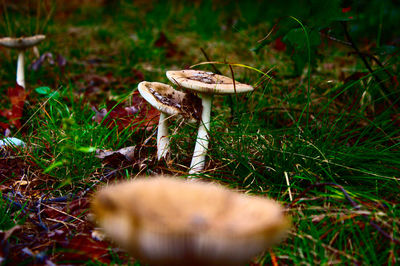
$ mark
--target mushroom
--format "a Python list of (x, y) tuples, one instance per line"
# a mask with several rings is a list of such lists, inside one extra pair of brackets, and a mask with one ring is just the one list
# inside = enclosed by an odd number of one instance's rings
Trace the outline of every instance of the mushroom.
[(136, 258), (152, 265), (244, 265), (261, 252), (282, 240), (286, 235), (291, 223), (289, 218), (284, 214), (284, 210), (278, 202), (264, 197), (247, 195), (230, 190), (220, 185), (203, 182), (193, 182), (168, 176), (160, 176), (151, 178), (139, 178), (106, 187), (97, 192), (93, 198), (91, 207), (97, 222), (107, 235)]
[(0, 45), (5, 46), (3, 47), (18, 49), (19, 51), (17, 65), (17, 84), (24, 88), (25, 88), (25, 84), (24, 63), (25, 60), (24, 55), (24, 51), (28, 48), (32, 47), (38, 44), (46, 38), (46, 36), (44, 35), (34, 35), (36, 36), (24, 37), (14, 38), (8, 37), (0, 38)]
[(167, 120), (172, 116), (179, 116), (187, 119), (190, 123), (194, 123), (200, 120), (201, 108), (200, 99), (192, 94), (178, 91), (169, 85), (157, 82), (150, 82), (144, 81), (138, 84), (138, 89), (142, 97), (154, 107), (161, 112), (158, 126), (157, 139), (157, 159), (165, 158), (169, 151), (168, 123)]
[(187, 89), (196, 92), (202, 99), (203, 111), (202, 113), (201, 124), (199, 128), (195, 147), (191, 163), (189, 174), (198, 173), (204, 169), (205, 157), (208, 147), (208, 132), (210, 128), (210, 119), (212, 99), (214, 94), (218, 95), (250, 92), (255, 89), (251, 86), (235, 81), (228, 77), (208, 72), (197, 70), (182, 70), (180, 71), (167, 71), (166, 75), (171, 82)]
[(0, 149), (4, 147), (18, 147), (16, 146), (24, 147), (26, 146), (25, 142), (17, 138), (13, 137), (7, 137), (3, 139), (0, 139)]

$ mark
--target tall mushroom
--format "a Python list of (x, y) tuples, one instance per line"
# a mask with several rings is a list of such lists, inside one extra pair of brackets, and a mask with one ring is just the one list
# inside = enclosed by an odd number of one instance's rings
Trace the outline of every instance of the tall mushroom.
[(230, 190), (220, 185), (203, 182), (193, 182), (168, 176), (159, 176), (152, 178), (141, 178), (106, 187), (97, 192), (92, 202), (92, 210), (98, 223), (109, 237), (135, 257), (151, 265), (243, 265), (248, 262), (256, 255), (282, 240), (285, 236), (290, 226), (290, 219), (285, 215), (282, 206), (274, 200), (263, 197), (247, 195)]
[(0, 38), (0, 45), (1, 45), (8, 48), (17, 49), (19, 50), (17, 65), (17, 79), (16, 77), (17, 84), (24, 88), (25, 88), (25, 84), (24, 63), (25, 60), (24, 55), (25, 49), (35, 46), (45, 39), (47, 37), (44, 35), (34, 35), (36, 36), (24, 37), (14, 38), (8, 37)]
[(169, 151), (168, 120), (171, 116), (178, 116), (187, 119), (189, 122), (194, 123), (200, 120), (201, 110), (201, 106), (200, 99), (192, 94), (182, 92), (175, 90), (172, 86), (158, 82), (150, 82), (144, 81), (138, 84), (138, 89), (142, 97), (154, 107), (161, 112), (159, 120), (157, 136), (157, 156), (158, 160), (165, 157)]
[(202, 99), (203, 110), (201, 123), (199, 128), (194, 151), (191, 163), (189, 174), (198, 173), (204, 169), (205, 157), (208, 147), (208, 132), (210, 128), (210, 123), (211, 107), (213, 95), (221, 95), (250, 92), (255, 89), (251, 86), (235, 81), (228, 77), (208, 72), (197, 70), (182, 70), (178, 71), (167, 71), (166, 75), (171, 82), (177, 85), (197, 93)]

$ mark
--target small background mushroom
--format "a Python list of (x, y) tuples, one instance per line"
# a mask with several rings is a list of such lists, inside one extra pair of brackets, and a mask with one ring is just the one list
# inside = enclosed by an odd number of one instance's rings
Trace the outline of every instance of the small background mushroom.
[(17, 65), (17, 79), (16, 77), (17, 84), (24, 88), (26, 87), (25, 84), (25, 75), (24, 70), (25, 56), (24, 54), (26, 49), (35, 46), (44, 40), (47, 37), (44, 35), (35, 35), (35, 36), (15, 38), (8, 37), (2, 38), (0, 40), (0, 45), (1, 45), (8, 48), (14, 49), (18, 49), (19, 51)]

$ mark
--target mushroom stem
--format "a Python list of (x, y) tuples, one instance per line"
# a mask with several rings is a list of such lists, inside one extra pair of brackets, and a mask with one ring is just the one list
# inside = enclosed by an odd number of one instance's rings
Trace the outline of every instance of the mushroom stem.
[(208, 132), (210, 128), (210, 123), (211, 107), (213, 96), (211, 95), (205, 94), (201, 95), (203, 108), (202, 113), (202, 120), (198, 130), (198, 134), (197, 136), (196, 143), (192, 159), (189, 174), (198, 173), (204, 169), (205, 161), (205, 157), (207, 152), (209, 140)]
[(25, 82), (24, 65), (24, 60), (25, 62), (24, 55), (24, 50), (20, 50), (22, 51), (19, 51), (17, 65), (17, 78), (16, 80), (18, 85), (19, 85), (24, 88), (25, 88)]
[(157, 157), (159, 161), (161, 158), (165, 158), (167, 154), (169, 151), (169, 142), (168, 123), (167, 118), (168, 120), (167, 114), (161, 112), (160, 115), (158, 127), (157, 138)]

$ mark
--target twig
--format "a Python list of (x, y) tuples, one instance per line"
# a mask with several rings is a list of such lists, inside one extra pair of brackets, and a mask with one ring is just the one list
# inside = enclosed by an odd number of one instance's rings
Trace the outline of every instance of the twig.
[(68, 223), (74, 219), (73, 217), (67, 217), (67, 218), (62, 221), (64, 222), (59, 222), (49, 227), (50, 231), (54, 230), (61, 226), (65, 225), (66, 227), (66, 223)]
[(113, 175), (121, 169), (116, 169), (111, 171), (110, 172), (105, 175), (104, 175), (90, 186), (86, 189), (85, 190), (80, 196), (82, 198), (96, 185), (100, 182), (104, 180), (104, 179), (108, 179), (109, 177)]
[[(212, 61), (208, 56), (204, 49), (202, 48), (200, 48), (201, 51), (208, 62), (211, 62)], [(216, 74), (222, 75), (222, 71), (221, 73), (216, 66), (214, 66), (216, 65), (211, 63), (211, 65), (213, 69)]]
[[(234, 118), (235, 117), (234, 112), (232, 96), (230, 94), (228, 97), (228, 104), (230, 108), (230, 120), (232, 121)], [(203, 48), (200, 48), (201, 51), (208, 62), (212, 62), (212, 61), (207, 54)], [(219, 71), (215, 64), (211, 63), (211, 65), (213, 69), (216, 74), (222, 75), (222, 72)], [(236, 92), (236, 88), (234, 83), (235, 90)], [(232, 68), (231, 65), (230, 68)]]
[(46, 199), (41, 201), (43, 203), (55, 203), (64, 202), (68, 201), (71, 197), (70, 193), (68, 196), (57, 197), (55, 198)]
[(285, 171), (284, 173), (286, 181), (288, 188), (289, 198), (292, 203), (293, 199), (291, 191), (290, 184), (287, 172)]
[(3, 199), (4, 199), (8, 201), (13, 205), (20, 209), (24, 214), (26, 214), (25, 207), (26, 209), (26, 204), (25, 206), (16, 201), (15, 201), (4, 195), (2, 195)]
[[(329, 245), (322, 243), (321, 244), (322, 246), (327, 249), (336, 254), (339, 254), (353, 261), (354, 264), (355, 262), (355, 265), (361, 265), (354, 257), (341, 250), (336, 249)], [(318, 241), (312, 237), (313, 236), (307, 234), (303, 235), (298, 234), (294, 232), (290, 232), (290, 234), (303, 239), (304, 237), (314, 242), (314, 243), (318, 243)]]
[(352, 46), (352, 44), (351, 43), (337, 38), (325, 33), (321, 32), (320, 31), (320, 35), (330, 40), (337, 42), (346, 46)]
[[(392, 80), (393, 76), (390, 72), (389, 72), (387, 68), (386, 69), (381, 61), (380, 63), (380, 60), (375, 56), (368, 53), (361, 53), (365, 56), (368, 57), (373, 61), (379, 65), (382, 69), (384, 69), (385, 72)], [(351, 54), (353, 53), (357, 53), (355, 52), (351, 52)]]
[(232, 66), (229, 64), (229, 66), (233, 82), (234, 91), (235, 93), (236, 100), (238, 103), (238, 98), (236, 89), (236, 85), (234, 73)]
[(42, 200), (44, 196), (44, 195), (38, 200), (37, 205), (37, 214), (40, 227), (41, 227), (47, 232), (49, 231), (48, 227), (44, 224), (41, 218), (41, 208)]
[[(69, 228), (69, 226), (76, 228), (78, 227), (77, 225), (72, 223), (68, 223), (69, 221), (67, 223), (66, 219), (64, 220), (60, 220), (52, 218), (45, 218), (48, 220), (52, 222), (57, 222), (57, 224), (61, 224), (65, 226), (68, 230)], [(71, 217), (70, 216), (71, 220), (75, 220), (73, 219), (75, 218)], [(79, 218), (78, 221), (82, 222)]]
[(66, 216), (68, 216), (72, 218), (81, 222), (85, 222), (83, 220), (79, 218), (69, 214), (63, 211), (53, 207), (52, 206), (43, 204), (44, 206), (53, 210), (62, 214)]
[[(388, 90), (381, 80), (372, 69), (365, 57), (363, 53), (361, 53), (359, 49), (353, 40), (348, 31), (347, 24), (345, 21), (342, 21), (341, 23), (343, 27), (344, 31), (344, 33), (347, 39), (351, 44), (352, 47), (361, 59), (368, 70), (375, 79), (381, 88), (384, 93), (389, 94)], [(386, 97), (385, 97), (390, 104), (392, 102)]]

